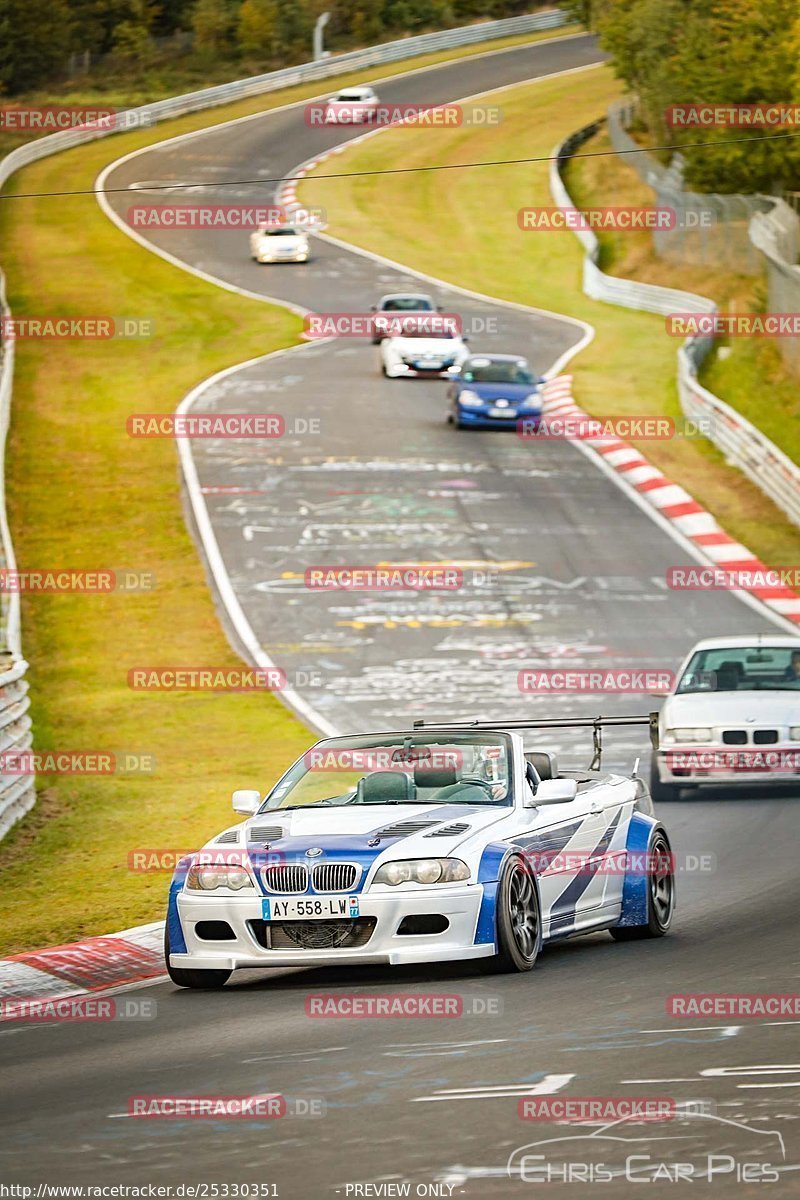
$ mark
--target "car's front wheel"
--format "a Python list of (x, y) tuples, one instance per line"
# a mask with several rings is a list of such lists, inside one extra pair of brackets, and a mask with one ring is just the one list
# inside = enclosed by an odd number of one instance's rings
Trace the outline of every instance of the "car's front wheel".
[(180, 987), (205, 990), (215, 990), (223, 987), (229, 978), (232, 972), (228, 970), (177, 968), (170, 965), (170, 947), (168, 925), (165, 924), (164, 950), (167, 973), (174, 984)]
[(497, 972), (525, 972), (533, 968), (541, 946), (541, 920), (539, 902), (533, 875), (527, 864), (517, 855), (510, 857), (503, 870), (498, 885), (496, 901), (496, 932), (498, 952), (488, 963)]
[(622, 941), (661, 937), (667, 933), (671, 925), (675, 904), (675, 884), (672, 853), (666, 834), (657, 827), (648, 845), (647, 856), (648, 883), (647, 892), (647, 920), (644, 924), (613, 927), (609, 931), (615, 940)]

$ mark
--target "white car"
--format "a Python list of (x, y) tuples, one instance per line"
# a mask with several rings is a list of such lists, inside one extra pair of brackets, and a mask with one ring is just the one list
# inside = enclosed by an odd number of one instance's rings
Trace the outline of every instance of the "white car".
[(674, 691), (667, 697), (659, 718), (659, 746), (652, 759), (651, 790), (655, 800), (678, 799), (681, 790), (706, 785), (800, 785), (800, 639), (789, 636), (757, 635), (706, 639), (697, 644), (681, 666)]
[(469, 356), (469, 351), (464, 338), (453, 331), (443, 329), (436, 336), (423, 332), (408, 332), (402, 336), (385, 337), (380, 343), (379, 355), (383, 374), (390, 378), (414, 376), (429, 377), (441, 376), (446, 378), (453, 368), (460, 368)]
[(296, 262), (308, 262), (310, 255), (310, 246), (308, 234), (298, 226), (287, 225), (283, 226), (261, 226), (250, 235), (250, 248), (252, 258), (259, 263)]
[(328, 100), (325, 113), (325, 123), (330, 124), (358, 124), (372, 121), (379, 104), (378, 98), (372, 88), (367, 86), (356, 86), (344, 89)]
[(585, 726), (651, 723), (644, 717), (550, 722), (472, 723), (415, 727), (404, 731), (332, 738), (314, 744), (267, 793), (240, 790), (233, 795), (234, 810), (247, 818), (180, 862), (170, 887), (165, 934), (166, 968), (176, 985), (192, 988), (221, 988), (235, 969), (444, 962), (481, 958), (500, 971), (530, 971), (544, 942), (607, 929), (618, 941), (661, 936), (670, 928), (675, 902), (672, 851), (642, 779), (581, 770), (574, 778), (559, 772), (553, 754), (526, 749), (525, 733), (535, 726)]

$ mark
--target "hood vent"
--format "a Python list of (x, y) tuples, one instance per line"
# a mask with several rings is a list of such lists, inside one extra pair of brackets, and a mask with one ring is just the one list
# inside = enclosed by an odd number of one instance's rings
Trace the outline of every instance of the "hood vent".
[(436, 829), (429, 833), (425, 834), (425, 838), (445, 837), (456, 836), (467, 832), (471, 827), (465, 823), (454, 823)]
[(282, 827), (260, 825), (251, 827), (248, 832), (247, 838), (250, 843), (265, 844), (283, 837), (284, 833)]
[(233, 829), (223, 833), (215, 839), (216, 844), (237, 844), (239, 841), (239, 829)]
[(398, 837), (407, 836), (424, 831), (434, 825), (439, 823), (435, 820), (431, 820), (420, 819), (412, 820), (402, 821), (378, 830), (373, 836), (383, 839), (393, 837)]

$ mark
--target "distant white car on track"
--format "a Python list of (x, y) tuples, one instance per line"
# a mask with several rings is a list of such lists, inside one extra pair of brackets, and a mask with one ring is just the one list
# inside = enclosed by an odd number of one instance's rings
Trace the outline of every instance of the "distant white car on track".
[(325, 112), (325, 124), (355, 124), (368, 123), (373, 119), (379, 104), (378, 96), (370, 86), (354, 86), (342, 90), (328, 100)]
[(250, 235), (250, 249), (252, 258), (257, 262), (263, 264), (283, 262), (305, 263), (310, 259), (310, 242), (307, 233), (296, 225), (282, 225), (280, 226), (261, 226)]
[(391, 293), (383, 296), (377, 305), (372, 306), (371, 311), (376, 313), (372, 327), (372, 341), (376, 346), (385, 337), (396, 331), (398, 323), (402, 323), (405, 315), (417, 313), (423, 314), (428, 313), (432, 314), (440, 311), (430, 294), (416, 293)]
[(386, 337), (380, 343), (379, 355), (383, 374), (389, 378), (412, 377), (447, 377), (452, 367), (460, 367), (469, 356), (466, 339), (451, 330), (443, 329), (434, 336), (424, 331), (410, 331), (402, 336)]
[(778, 635), (708, 638), (695, 646), (681, 666), (674, 691), (667, 698), (659, 717), (659, 747), (652, 757), (651, 791), (655, 800), (678, 799), (682, 789), (696, 789), (703, 784), (729, 787), (800, 784), (800, 639)]
[(668, 837), (641, 779), (591, 771), (561, 774), (551, 753), (529, 749), (525, 738), (534, 727), (592, 726), (595, 738), (605, 725), (653, 724), (647, 717), (428, 725), (400, 731), (325, 739), (310, 748), (263, 797), (259, 790), (234, 792), (234, 809), (246, 818), (179, 863), (170, 888), (165, 935), (166, 968), (176, 985), (192, 988), (220, 988), (237, 968), (388, 965), (484, 959), (495, 971), (529, 971), (544, 942), (607, 929), (616, 940), (661, 937), (671, 926), (675, 901), (673, 860)]

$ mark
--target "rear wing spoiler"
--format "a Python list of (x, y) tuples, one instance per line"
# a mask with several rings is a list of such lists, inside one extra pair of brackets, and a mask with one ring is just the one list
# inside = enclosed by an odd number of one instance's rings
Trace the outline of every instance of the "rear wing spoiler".
[(603, 748), (602, 731), (607, 728), (645, 726), (649, 729), (650, 742), (654, 751), (659, 747), (659, 715), (657, 710), (646, 714), (634, 716), (599, 716), (592, 718), (558, 718), (539, 720), (490, 721), (479, 719), (464, 721), (425, 722), (421, 720), (414, 721), (413, 728), (418, 729), (434, 726), (442, 729), (475, 730), (488, 730), (500, 732), (546, 729), (592, 729), (593, 757), (588, 769), (597, 771), (601, 764)]

